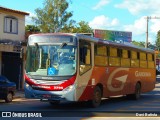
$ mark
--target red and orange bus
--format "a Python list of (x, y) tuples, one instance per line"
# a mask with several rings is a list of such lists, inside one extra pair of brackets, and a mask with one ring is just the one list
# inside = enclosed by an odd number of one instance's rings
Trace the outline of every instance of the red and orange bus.
[(25, 73), (25, 94), (26, 98), (32, 98), (39, 99), (43, 101), (47, 101), (53, 104), (57, 104), (61, 101), (90, 101), (91, 105), (95, 107), (99, 106), (101, 102), (101, 98), (106, 98), (111, 96), (124, 95), (130, 98), (139, 99), (141, 93), (148, 92), (155, 88), (156, 73), (155, 64), (155, 58), (154, 51), (149, 49), (141, 48), (131, 45), (127, 45), (119, 43), (112, 42), (107, 40), (103, 40), (96, 38), (80, 34), (54, 33), (48, 34), (38, 34), (30, 35), (29, 37), (27, 49), (26, 70)]

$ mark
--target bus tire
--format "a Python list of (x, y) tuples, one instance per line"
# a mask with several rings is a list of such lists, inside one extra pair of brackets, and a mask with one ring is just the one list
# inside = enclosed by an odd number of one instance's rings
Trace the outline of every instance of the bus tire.
[(136, 101), (137, 100), (140, 98), (141, 92), (141, 87), (140, 83), (137, 83), (135, 87), (135, 93), (133, 97)]
[(139, 83), (137, 83), (135, 87), (135, 91), (134, 94), (131, 94), (127, 95), (127, 98), (135, 100), (138, 100), (140, 98), (141, 92), (141, 84)]
[(102, 91), (99, 86), (96, 86), (94, 90), (93, 97), (93, 99), (89, 102), (91, 103), (91, 107), (95, 107), (94, 108), (99, 106), (101, 104), (102, 92)]

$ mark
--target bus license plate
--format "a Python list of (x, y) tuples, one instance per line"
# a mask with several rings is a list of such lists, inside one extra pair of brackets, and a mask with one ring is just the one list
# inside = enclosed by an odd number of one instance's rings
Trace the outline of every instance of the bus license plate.
[(45, 94), (44, 93), (43, 98), (51, 98), (51, 95)]

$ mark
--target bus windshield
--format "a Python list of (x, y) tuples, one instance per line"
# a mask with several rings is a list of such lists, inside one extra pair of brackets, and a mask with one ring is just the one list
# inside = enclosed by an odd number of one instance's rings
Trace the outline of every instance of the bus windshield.
[(77, 47), (74, 45), (70, 45), (64, 42), (65, 43), (58, 44), (54, 44), (50, 43), (46, 44), (41, 44), (35, 43), (35, 45), (28, 45), (27, 51), (26, 74), (31, 75), (50, 76), (66, 76), (75, 74), (76, 70), (76, 61)]

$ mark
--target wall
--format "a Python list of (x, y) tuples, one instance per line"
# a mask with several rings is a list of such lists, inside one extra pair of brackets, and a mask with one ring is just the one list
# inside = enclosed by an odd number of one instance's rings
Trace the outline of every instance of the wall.
[[(4, 40), (6, 39), (16, 41), (20, 41), (25, 40), (25, 15), (17, 14), (18, 13), (13, 13), (2, 10), (0, 10), (0, 40)], [(18, 34), (12, 34), (4, 33), (4, 17), (6, 16), (13, 16), (17, 18), (18, 20)]]
[[(13, 12), (3, 11), (5, 10), (0, 9), (0, 41), (3, 40), (19, 41), (24, 41), (25, 39), (25, 15), (18, 14)], [(11, 16), (15, 17), (18, 21), (18, 34), (16, 34), (4, 33), (4, 20), (5, 16)], [(11, 44), (0, 44), (0, 74), (2, 74), (2, 52), (9, 52), (13, 53), (17, 54), (15, 53), (20, 53), (20, 51), (15, 51), (15, 45)], [(23, 68), (22, 74), (23, 76), (24, 68), (25, 61), (21, 61), (23, 62), (23, 66), (22, 70)], [(24, 80), (22, 77), (22, 88), (23, 90), (23, 86)], [(15, 70), (18, 68), (11, 68)], [(17, 75), (19, 74), (15, 75), (15, 76), (19, 76)]]

